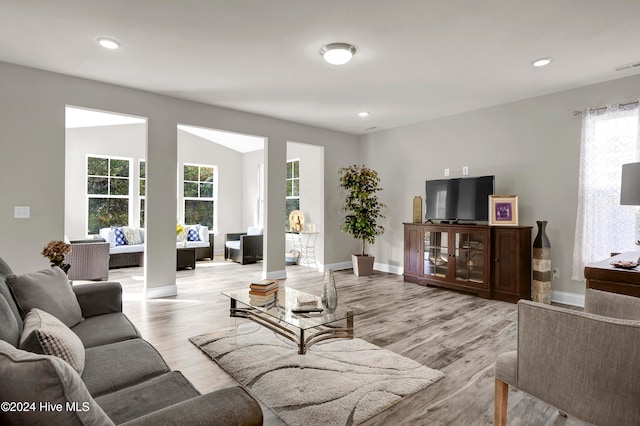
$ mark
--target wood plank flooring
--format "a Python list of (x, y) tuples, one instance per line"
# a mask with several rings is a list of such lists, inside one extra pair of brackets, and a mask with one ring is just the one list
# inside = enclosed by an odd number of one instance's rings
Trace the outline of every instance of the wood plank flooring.
[[(498, 354), (516, 348), (516, 305), (504, 302), (487, 300), (454, 291), (405, 283), (401, 276), (379, 272), (370, 277), (356, 277), (348, 270), (335, 272), (339, 300), (369, 306), (368, 312), (355, 318), (355, 333), (358, 337), (446, 373), (445, 378), (424, 390), (403, 400), (394, 406), (364, 423), (368, 426), (380, 425), (493, 425), (493, 403), (494, 387), (493, 364)], [(122, 282), (124, 290), (124, 311), (141, 331), (142, 335), (158, 349), (172, 369), (181, 371), (202, 393), (238, 384), (186, 338), (230, 326), (241, 320), (229, 317), (229, 300), (219, 292), (246, 286), (261, 277), (262, 265), (239, 265), (216, 258), (212, 261), (198, 262), (196, 270), (177, 272), (178, 296), (162, 299), (142, 300), (142, 268), (127, 268), (110, 271), (110, 280)], [(579, 421), (559, 416), (557, 410), (518, 391), (510, 390), (508, 420), (509, 425), (586, 425)], [(322, 273), (298, 266), (289, 266), (284, 284), (317, 295), (321, 292)], [(284, 424), (264, 405), (265, 425), (280, 425)]]

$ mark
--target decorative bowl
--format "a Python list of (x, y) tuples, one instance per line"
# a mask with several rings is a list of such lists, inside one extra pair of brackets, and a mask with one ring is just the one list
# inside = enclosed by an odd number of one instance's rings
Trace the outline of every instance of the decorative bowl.
[(635, 269), (640, 263), (632, 261), (615, 261), (617, 262), (612, 262), (610, 263), (613, 267), (623, 269)]

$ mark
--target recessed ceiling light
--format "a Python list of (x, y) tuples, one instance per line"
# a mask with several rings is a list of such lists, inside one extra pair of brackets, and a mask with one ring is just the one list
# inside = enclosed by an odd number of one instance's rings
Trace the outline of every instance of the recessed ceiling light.
[(363, 118), (369, 116), (369, 112), (367, 111), (361, 111), (363, 112), (359, 112), (358, 115)]
[(333, 43), (325, 46), (320, 49), (320, 53), (326, 61), (334, 65), (340, 65), (345, 64), (351, 60), (356, 51), (355, 47), (349, 44), (345, 43)]
[(553, 58), (547, 57), (543, 58), (541, 58), (536, 60), (531, 64), (535, 67), (543, 67), (551, 63), (552, 59)]
[(113, 39), (104, 37), (99, 37), (101, 38), (97, 38), (97, 42), (103, 47), (107, 49), (115, 49), (119, 48), (120, 44), (119, 42)]

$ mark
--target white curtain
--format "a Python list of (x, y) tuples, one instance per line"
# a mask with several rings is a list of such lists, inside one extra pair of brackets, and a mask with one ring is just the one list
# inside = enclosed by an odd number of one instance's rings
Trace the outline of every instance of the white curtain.
[(572, 280), (584, 280), (584, 265), (608, 258), (612, 252), (626, 252), (640, 249), (635, 243), (638, 239), (638, 227), (640, 220), (637, 206), (620, 206), (621, 169), (623, 164), (640, 161), (639, 120), (638, 104), (627, 106), (613, 105), (603, 109), (584, 111), (582, 115), (582, 132), (578, 202), (573, 261)]

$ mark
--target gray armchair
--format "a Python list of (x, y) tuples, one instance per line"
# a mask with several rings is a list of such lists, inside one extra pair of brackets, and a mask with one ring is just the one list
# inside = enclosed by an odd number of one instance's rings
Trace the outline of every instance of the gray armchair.
[(549, 404), (564, 413), (595, 425), (638, 425), (640, 417), (640, 298), (587, 289), (585, 297), (585, 312), (565, 309), (553, 306), (522, 300), (518, 304), (518, 350), (502, 354), (497, 359), (495, 367), (495, 425), (506, 425), (509, 384)]
[(108, 279), (109, 271), (109, 243), (101, 240), (80, 240), (78, 241), (71, 241), (71, 247), (72, 251), (66, 257), (66, 262), (71, 265), (68, 274), (69, 280), (99, 280), (104, 281)]

